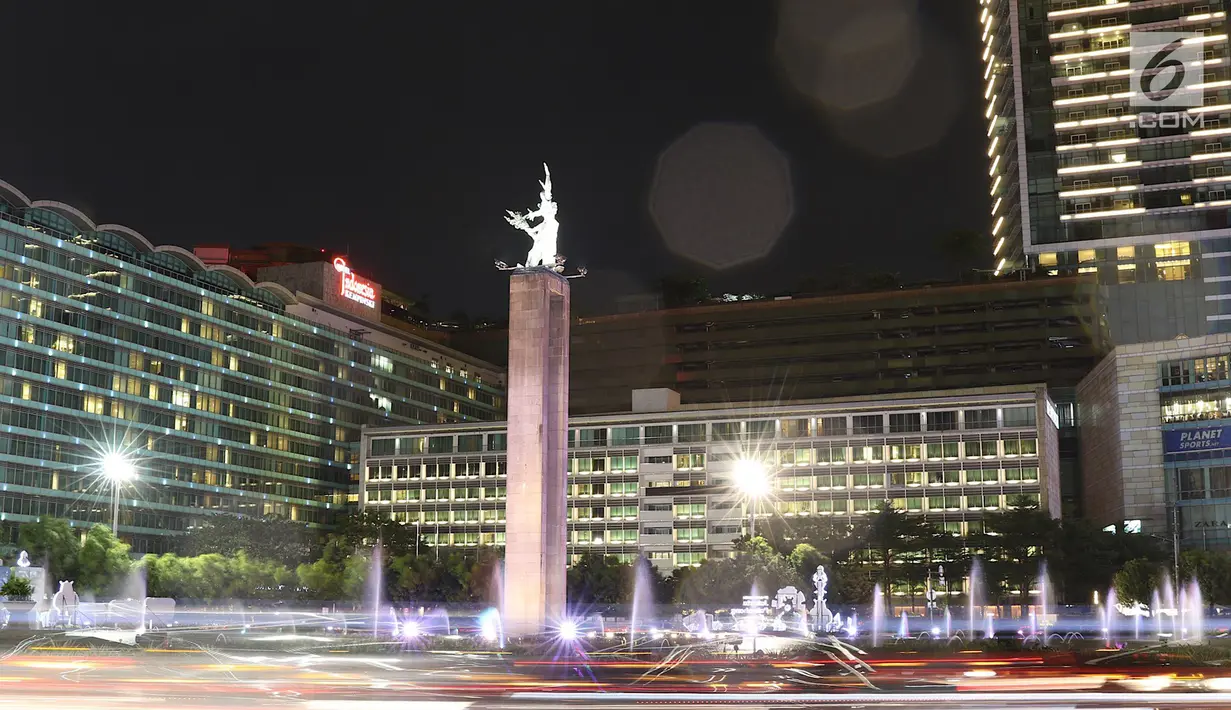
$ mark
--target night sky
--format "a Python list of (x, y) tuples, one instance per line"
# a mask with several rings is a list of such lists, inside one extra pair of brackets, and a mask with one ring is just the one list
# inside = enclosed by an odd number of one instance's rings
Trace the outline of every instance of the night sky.
[[(560, 250), (592, 277), (574, 285), (575, 300), (596, 303), (624, 293), (652, 290), (661, 275), (704, 275), (718, 291), (779, 292), (847, 266), (858, 272), (899, 272), (904, 279), (949, 277), (953, 268), (934, 253), (933, 239), (948, 230), (988, 228), (976, 6), (948, 0), (801, 0), (783, 5), (758, 0), (494, 2), (98, 3), (41, 1), (8, 3), (0, 57), (8, 71), (0, 140), (0, 177), (33, 198), (66, 201), (98, 221), (129, 225), (157, 244), (293, 242), (349, 251), (355, 269), (412, 298), (429, 292), (433, 313), (499, 314), (506, 306), (507, 279), (491, 263), (523, 259), (530, 240), (503, 222), (504, 211), (534, 206), (543, 161), (551, 165), (561, 220)], [(777, 240), (764, 173), (700, 142), (658, 201), (686, 233), (684, 252), (740, 233), (767, 240), (754, 260), (714, 270), (706, 254), (669, 251), (649, 208), (660, 154), (695, 126), (708, 122), (730, 135), (763, 135), (771, 164), (789, 165), (791, 217)]]

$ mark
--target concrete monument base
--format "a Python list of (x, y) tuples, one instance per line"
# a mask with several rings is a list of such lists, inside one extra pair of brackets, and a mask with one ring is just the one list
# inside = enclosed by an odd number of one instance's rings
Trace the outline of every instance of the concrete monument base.
[(505, 632), (512, 637), (547, 632), (564, 620), (566, 597), (566, 518), (569, 338), (569, 280), (548, 268), (525, 268), (512, 271), (510, 289), (508, 389), (508, 459), (504, 606), (503, 617)]

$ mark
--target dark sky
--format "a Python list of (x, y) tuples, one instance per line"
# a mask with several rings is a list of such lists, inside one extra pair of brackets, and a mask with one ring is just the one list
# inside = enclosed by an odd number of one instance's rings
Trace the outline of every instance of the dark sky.
[[(0, 137), (0, 176), (34, 199), (55, 199), (76, 206), (98, 221), (125, 224), (160, 244), (291, 242), (349, 250), (356, 270), (410, 296), (431, 293), (434, 313), (499, 314), (505, 307), (506, 278), (492, 268), (493, 259), (518, 260), (530, 242), (503, 222), (503, 211), (533, 206), (544, 160), (551, 165), (562, 225), (560, 247), (574, 265), (588, 265), (592, 278), (574, 285), (592, 299), (643, 289), (665, 274), (701, 274), (722, 290), (777, 292), (850, 263), (857, 271), (899, 272), (906, 278), (947, 277), (949, 269), (931, 251), (935, 235), (955, 228), (987, 229), (976, 10), (971, 2), (921, 0), (910, 23), (921, 38), (918, 63), (894, 98), (840, 127), (830, 111), (796, 91), (782, 68), (779, 32), (801, 28), (767, 0), (620, 0), (481, 2), (38, 2), (7, 2), (0, 57), (8, 71)], [(753, 125), (785, 156), (793, 183), (794, 216), (767, 256), (722, 272), (710, 269), (668, 251), (647, 207), (659, 155), (690, 128), (705, 121)], [(894, 136), (934, 120), (942, 124), (925, 148), (892, 157)], [(908, 8), (909, 0), (803, 0), (821, 6)], [(858, 35), (885, 34), (874, 15), (828, 42), (859, 42)], [(869, 66), (867, 53), (843, 55), (850, 65), (830, 68), (847, 76)], [(836, 18), (813, 17), (821, 28), (842, 26)]]

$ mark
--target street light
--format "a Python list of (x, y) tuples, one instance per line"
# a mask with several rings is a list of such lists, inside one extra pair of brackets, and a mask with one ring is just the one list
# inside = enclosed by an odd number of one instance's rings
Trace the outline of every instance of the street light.
[(750, 459), (741, 459), (736, 461), (734, 469), (734, 479), (736, 486), (744, 495), (748, 501), (750, 519), (749, 538), (755, 537), (755, 517), (756, 507), (760, 500), (770, 494), (770, 481), (764, 462)]
[(136, 466), (127, 456), (119, 452), (108, 452), (101, 458), (100, 469), (103, 477), (111, 483), (112, 491), (112, 533), (118, 536), (118, 519), (120, 496), (120, 487), (125, 483), (132, 480), (136, 477)]

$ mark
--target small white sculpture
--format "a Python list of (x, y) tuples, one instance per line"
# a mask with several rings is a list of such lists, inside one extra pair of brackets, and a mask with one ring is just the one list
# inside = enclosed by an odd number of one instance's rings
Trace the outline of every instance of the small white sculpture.
[(59, 589), (52, 599), (52, 609), (56, 612), (57, 622), (71, 626), (75, 625), (79, 598), (73, 587), (73, 581), (60, 581)]
[(19, 553), (19, 556), (16, 564), (18, 567), (25, 568), (30, 566), (30, 562), (29, 557), (27, 551), (24, 550)]
[[(509, 211), (506, 220), (510, 225), (527, 233), (533, 240), (533, 245), (528, 254), (525, 263), (520, 266), (528, 267), (544, 266), (558, 271), (563, 269), (562, 261), (557, 254), (557, 240), (559, 224), (556, 218), (557, 206), (552, 199), (549, 167), (544, 163), (545, 180), (540, 183), (542, 189), (538, 208), (524, 214), (517, 212)], [(532, 219), (542, 219), (536, 226), (529, 224)]]
[(51, 602), (45, 594), (39, 597), (31, 611), (35, 628), (40, 629), (48, 628), (50, 624), (49, 621), (49, 616), (51, 608)]

